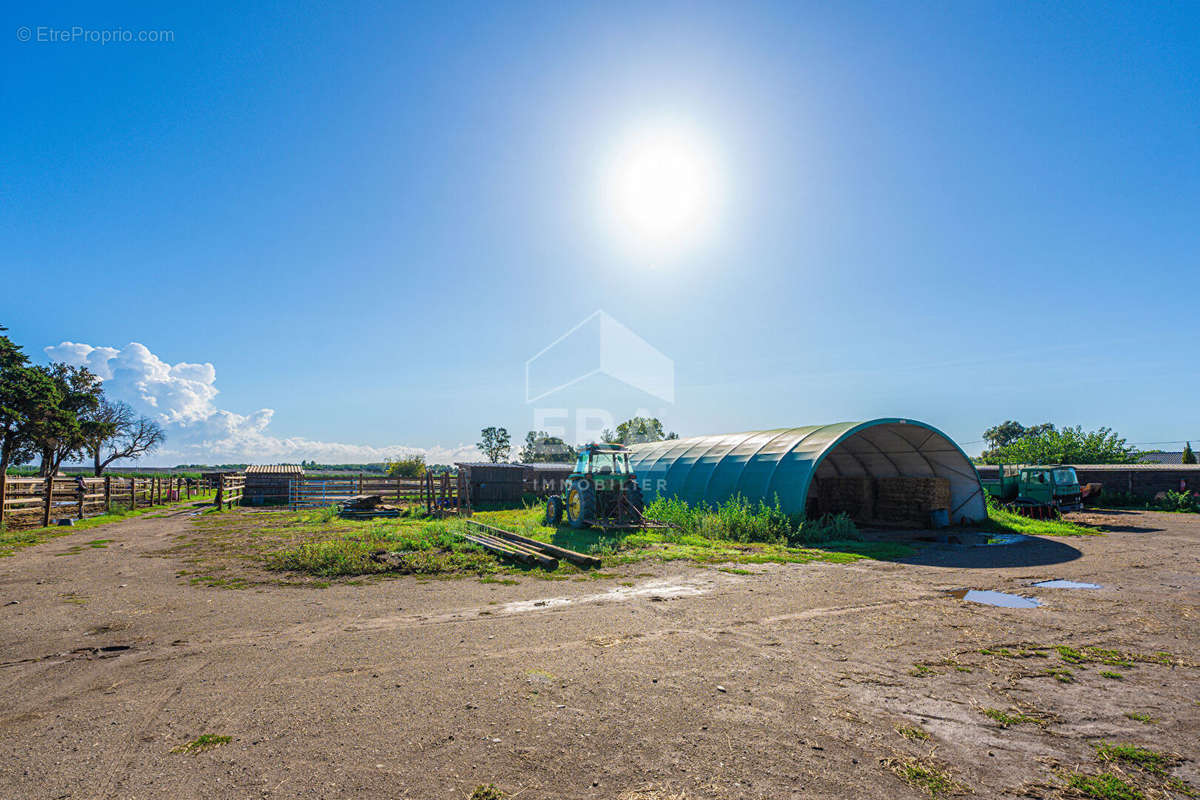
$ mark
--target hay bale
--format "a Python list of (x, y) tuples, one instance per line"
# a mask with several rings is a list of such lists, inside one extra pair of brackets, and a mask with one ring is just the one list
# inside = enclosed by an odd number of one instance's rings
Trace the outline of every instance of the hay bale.
[(865, 520), (871, 518), (874, 512), (874, 490), (872, 478), (865, 476), (821, 478), (817, 480), (817, 509), (819, 514), (832, 514), (845, 513), (855, 520)]

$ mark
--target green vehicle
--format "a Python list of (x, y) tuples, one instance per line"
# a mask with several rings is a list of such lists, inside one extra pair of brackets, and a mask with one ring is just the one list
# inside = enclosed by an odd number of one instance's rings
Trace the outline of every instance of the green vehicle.
[(1074, 468), (1066, 465), (1040, 466), (999, 465), (998, 479), (980, 481), (984, 490), (999, 501), (1031, 516), (1081, 510), (1082, 506), (1082, 492)]
[(569, 524), (577, 529), (594, 525), (603, 528), (640, 526), (643, 522), (642, 513), (644, 506), (643, 494), (630, 467), (628, 450), (620, 444), (592, 443), (580, 448), (574, 470), (564, 482), (564, 492), (560, 495), (552, 495), (547, 498), (545, 524), (555, 526), (560, 524), (565, 513)]

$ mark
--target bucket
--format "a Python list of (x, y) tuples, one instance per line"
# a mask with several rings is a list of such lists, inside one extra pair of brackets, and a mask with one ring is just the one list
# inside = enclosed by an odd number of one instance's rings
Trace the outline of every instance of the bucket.
[(930, 512), (930, 523), (932, 528), (943, 528), (949, 526), (950, 522), (949, 517), (949, 512), (945, 509), (935, 509)]

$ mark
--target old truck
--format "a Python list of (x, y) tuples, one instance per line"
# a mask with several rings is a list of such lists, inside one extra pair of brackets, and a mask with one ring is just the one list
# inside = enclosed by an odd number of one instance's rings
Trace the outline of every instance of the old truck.
[(1066, 465), (1036, 466), (1001, 465), (998, 468), (997, 478), (980, 480), (984, 490), (998, 501), (1028, 516), (1041, 516), (1082, 509), (1082, 492), (1074, 468)]

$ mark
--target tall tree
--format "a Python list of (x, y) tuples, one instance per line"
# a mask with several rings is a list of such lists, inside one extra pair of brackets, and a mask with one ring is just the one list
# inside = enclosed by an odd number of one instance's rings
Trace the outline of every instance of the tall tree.
[(511, 451), (511, 440), (506, 428), (491, 426), (481, 430), (481, 441), (476, 445), (492, 463), (496, 463), (507, 460)]
[(543, 431), (528, 431), (524, 445), (517, 458), (524, 463), (540, 463), (573, 462), (576, 457), (575, 448), (565, 443), (563, 439), (551, 436)]
[(118, 459), (135, 460), (157, 449), (165, 440), (165, 434), (161, 426), (154, 420), (144, 416), (138, 416), (132, 407), (122, 401), (111, 401), (102, 398), (97, 408), (83, 420), (82, 427), (87, 449), (93, 460), (94, 475), (101, 476), (110, 463)]
[(1192, 449), (1189, 441), (1185, 443), (1185, 447), (1182, 453), (1181, 459), (1181, 463), (1186, 464), (1197, 464), (1197, 458)]
[(1136, 463), (1140, 454), (1109, 428), (1103, 427), (1093, 431), (1084, 431), (1081, 426), (1057, 429), (1049, 425), (1049, 429), (1033, 435), (1023, 435), (1006, 444), (983, 453), (983, 463), (1030, 464), (1053, 464), (1057, 463), (1078, 464)]
[[(14, 463), (25, 463), (36, 453), (35, 434), (40, 421), (53, 412), (62, 399), (56, 384), (44, 371), (30, 365), (21, 348), (3, 333), (7, 328), (0, 325), (0, 496), (4, 496), (7, 480), (7, 468)], [(3, 510), (0, 506), (0, 521), (3, 521)]]
[(606, 429), (602, 434), (603, 440), (608, 443), (633, 444), (659, 441), (679, 438), (675, 432), (665, 433), (661, 421), (656, 418), (648, 418), (638, 416), (619, 424), (615, 432)]
[(57, 405), (47, 409), (35, 425), (34, 436), (42, 457), (40, 472), (43, 476), (55, 475), (64, 460), (83, 457), (88, 451), (88, 418), (97, 411), (103, 396), (100, 379), (86, 368), (53, 362), (49, 367), (34, 367), (52, 380), (58, 389), (59, 399)]

